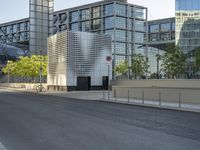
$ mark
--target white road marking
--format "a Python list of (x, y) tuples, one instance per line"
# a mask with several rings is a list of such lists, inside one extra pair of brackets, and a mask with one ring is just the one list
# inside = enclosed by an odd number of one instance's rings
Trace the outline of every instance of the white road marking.
[(7, 150), (1, 142), (0, 143), (0, 150)]

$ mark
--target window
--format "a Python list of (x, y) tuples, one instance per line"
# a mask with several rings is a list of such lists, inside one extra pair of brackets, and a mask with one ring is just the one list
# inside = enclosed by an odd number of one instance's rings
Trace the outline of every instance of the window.
[(127, 36), (126, 35), (126, 31), (124, 30), (116, 30), (115, 34), (115, 38), (117, 38), (114, 40), (121, 41), (126, 41)]
[(86, 22), (82, 22), (81, 25), (81, 31), (86, 32), (90, 30), (90, 25), (89, 21), (84, 21)]
[(114, 30), (106, 30), (105, 33), (106, 34), (111, 36), (113, 41), (114, 39)]
[(126, 5), (118, 4), (117, 3), (115, 9), (116, 7), (115, 11), (116, 9), (116, 13), (117, 15), (126, 16)]
[(96, 7), (92, 8), (92, 16), (93, 18), (97, 18), (101, 16), (101, 11), (100, 7)]
[(109, 5), (105, 5), (104, 8), (104, 15), (107, 16), (108, 15), (112, 15), (114, 11), (114, 4), (107, 4)]
[(135, 8), (135, 17), (140, 19), (144, 19), (144, 9), (139, 8)]
[(126, 23), (127, 25), (126, 20), (126, 18), (118, 17), (116, 17), (115, 22), (115, 27), (117, 28), (121, 28), (126, 29)]
[(126, 54), (126, 43), (122, 43), (116, 42), (115, 47), (115, 53), (120, 54)]
[(92, 23), (92, 30), (102, 29), (101, 28), (101, 23), (100, 19), (95, 19), (97, 20), (93, 20)]
[(74, 22), (79, 20), (79, 12), (77, 11), (75, 12), (71, 12), (71, 22)]
[(144, 33), (136, 32), (135, 33), (135, 42), (138, 43), (144, 43)]
[(90, 10), (88, 9), (84, 9), (86, 10), (82, 10), (81, 13), (81, 18), (82, 20), (86, 20), (90, 18)]
[(74, 31), (79, 31), (79, 28), (78, 23), (74, 23), (72, 24), (71, 25), (71, 30)]
[(155, 25), (150, 25), (149, 29), (150, 27), (150, 33), (160, 32), (159, 31), (159, 25), (157, 24)]
[(145, 31), (145, 25), (144, 21), (140, 21), (136, 20), (135, 23), (135, 30), (140, 31)]
[(171, 23), (163, 23), (165, 24), (161, 24), (161, 32), (164, 32), (171, 31)]
[(105, 29), (113, 28), (114, 26), (114, 18), (112, 17), (107, 17), (109, 18), (105, 18), (104, 25), (105, 23)]

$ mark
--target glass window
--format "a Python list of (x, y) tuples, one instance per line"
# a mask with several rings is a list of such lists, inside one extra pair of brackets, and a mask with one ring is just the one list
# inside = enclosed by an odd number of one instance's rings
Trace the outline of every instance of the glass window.
[(114, 30), (106, 30), (105, 33), (106, 34), (111, 36), (113, 41), (114, 39)]
[(162, 33), (161, 36), (161, 40), (163, 41), (167, 41), (171, 39), (171, 34), (169, 33)]
[(157, 24), (155, 25), (151, 25), (149, 26), (150, 32), (151, 33), (159, 32), (159, 25)]
[(115, 47), (115, 53), (120, 54), (126, 54), (126, 43), (122, 43), (116, 42)]
[(136, 20), (135, 23), (135, 30), (140, 31), (145, 31), (145, 22), (144, 21), (140, 21)]
[(126, 16), (126, 5), (118, 4), (116, 4), (115, 11), (116, 9), (116, 13), (117, 15)]
[(135, 8), (135, 17), (137, 18), (144, 19), (144, 9), (139, 8)]
[(172, 22), (172, 31), (175, 31), (175, 22)]
[(24, 23), (20, 23), (20, 31), (24, 31), (25, 28)]
[(124, 56), (116, 55), (115, 58), (115, 65), (117, 65), (126, 60), (126, 57)]
[(65, 13), (61, 14), (59, 14), (59, 17), (60, 23), (66, 22), (67, 20), (67, 14)]
[(7, 26), (6, 29), (6, 34), (10, 34), (10, 26)]
[(112, 17), (107, 17), (109, 18), (105, 18), (104, 22), (105, 26), (105, 29), (113, 28), (114, 26), (114, 18)]
[(96, 19), (92, 21), (92, 30), (102, 29), (101, 28), (101, 20), (100, 19)]
[(159, 34), (150, 34), (149, 38), (150, 42), (160, 41), (160, 39)]
[(114, 11), (114, 4), (107, 4), (109, 5), (105, 5), (104, 8), (104, 15), (112, 15)]
[(144, 33), (136, 32), (135, 33), (135, 42), (138, 43), (144, 43)]
[(134, 17), (135, 13), (134, 12), (134, 7), (129, 7), (128, 14), (129, 17)]
[(101, 11), (100, 7), (96, 7), (92, 8), (92, 16), (93, 18), (97, 18), (101, 16)]
[(75, 12), (71, 12), (71, 17), (70, 15), (71, 19), (71, 22), (74, 22), (79, 20), (79, 12), (77, 11)]
[(86, 32), (90, 30), (90, 25), (89, 21), (84, 21), (86, 22), (82, 22), (81, 25), (81, 31)]
[(127, 37), (126, 32), (125, 30), (116, 30), (115, 34), (115, 38), (117, 38), (114, 40), (121, 41), (126, 41)]
[(72, 24), (71, 25), (71, 30), (74, 31), (79, 31), (79, 27), (78, 23), (74, 23)]
[(161, 25), (161, 32), (171, 31), (171, 23), (164, 23), (162, 24)]
[(135, 52), (136, 54), (140, 54), (145, 55), (144, 45), (136, 44), (135, 47)]
[(126, 29), (126, 23), (127, 25), (126, 20), (126, 18), (118, 17), (116, 17), (115, 22), (115, 27), (117, 28), (121, 28)]
[(90, 18), (90, 10), (88, 9), (84, 9), (86, 10), (82, 10), (81, 13), (81, 18), (82, 20), (86, 20)]

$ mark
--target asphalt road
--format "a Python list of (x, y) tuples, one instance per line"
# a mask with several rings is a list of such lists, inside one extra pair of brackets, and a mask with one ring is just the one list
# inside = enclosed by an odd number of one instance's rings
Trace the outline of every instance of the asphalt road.
[(94, 101), (78, 100), (49, 96), (0, 90), (0, 143), (3, 143), (7, 150), (200, 150), (200, 113), (183, 112), (142, 107), (118, 104)]

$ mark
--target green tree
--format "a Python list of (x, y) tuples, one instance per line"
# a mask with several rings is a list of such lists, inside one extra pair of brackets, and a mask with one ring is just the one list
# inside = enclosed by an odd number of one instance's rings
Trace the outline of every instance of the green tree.
[(173, 78), (173, 79), (177, 77), (177, 76), (185, 73), (186, 69), (186, 55), (182, 52), (181, 52), (180, 48), (174, 45), (168, 45), (168, 47), (167, 51), (163, 56), (162, 58), (163, 62), (161, 66), (162, 66), (162, 70), (169, 78)]
[(12, 76), (23, 77), (33, 77), (31, 78), (37, 77), (39, 76), (40, 68), (42, 68), (42, 76), (47, 76), (47, 56), (44, 56), (34, 55), (30, 57), (20, 57), (18, 61), (13, 62), (13, 61), (8, 62), (8, 63), (4, 69), (3, 67), (3, 72), (6, 73), (8, 73), (9, 70), (11, 72), (9, 72)]
[(122, 78), (126, 78), (127, 76), (129, 65), (128, 66), (128, 61), (122, 61), (114, 68), (116, 69), (114, 69), (118, 77)]
[(134, 77), (136, 79), (138, 77), (146, 76), (148, 72), (149, 65), (148, 64), (148, 59), (141, 54), (133, 54), (132, 59), (131, 69)]

